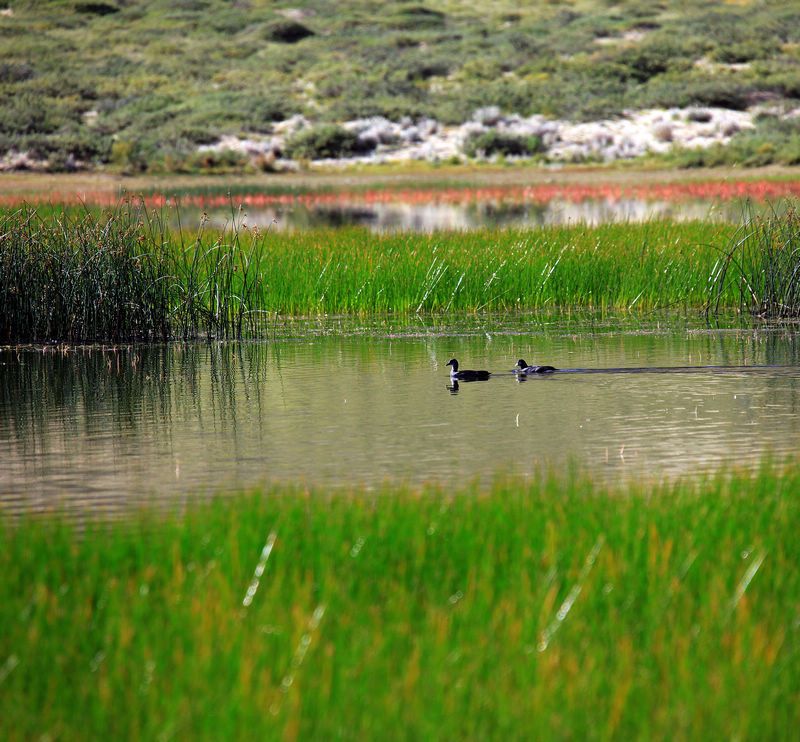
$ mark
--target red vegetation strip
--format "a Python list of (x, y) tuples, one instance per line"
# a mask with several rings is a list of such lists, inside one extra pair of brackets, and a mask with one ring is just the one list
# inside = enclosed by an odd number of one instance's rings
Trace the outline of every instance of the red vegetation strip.
[[(636, 186), (604, 185), (544, 185), (504, 187), (346, 191), (331, 193), (271, 194), (257, 193), (236, 195), (233, 199), (236, 206), (257, 207), (302, 205), (308, 207), (318, 206), (382, 203), (426, 204), (431, 203), (465, 204), (481, 202), (544, 203), (554, 200), (577, 202), (588, 200), (614, 201), (631, 198), (654, 201), (707, 200), (728, 201), (747, 198), (758, 201), (800, 196), (800, 181), (716, 181), (662, 184), (647, 184)], [(77, 205), (113, 206), (120, 200), (115, 194), (102, 191), (54, 192), (34, 194), (0, 196), (0, 206), (13, 207), (24, 203)], [(206, 209), (228, 207), (231, 198), (225, 194), (185, 194), (176, 198), (181, 205)], [(156, 208), (175, 203), (176, 199), (160, 194), (150, 194), (142, 197), (146, 206)]]

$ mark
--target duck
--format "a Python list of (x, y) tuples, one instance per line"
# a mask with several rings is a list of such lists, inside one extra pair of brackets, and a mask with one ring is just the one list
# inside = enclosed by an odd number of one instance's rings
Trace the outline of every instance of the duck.
[(453, 357), (446, 365), (451, 367), (450, 378), (455, 381), (473, 381), (488, 380), (491, 374), (487, 371), (483, 370), (459, 370), (459, 362)]
[(518, 359), (516, 366), (513, 370), (513, 373), (526, 375), (551, 373), (558, 370), (555, 367), (548, 365), (529, 366), (524, 359)]

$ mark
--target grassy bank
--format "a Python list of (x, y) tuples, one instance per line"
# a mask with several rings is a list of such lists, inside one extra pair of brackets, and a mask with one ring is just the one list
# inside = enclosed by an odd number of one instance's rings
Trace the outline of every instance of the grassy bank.
[[(432, 117), (449, 124), (468, 120), (476, 109), (490, 104), (511, 112), (589, 120), (649, 107), (710, 106), (741, 109), (763, 100), (797, 103), (800, 12), (791, 0), (756, 3), (683, 2), (668, 0), (655, 4), (635, 0), (612, 4), (595, 0), (525, 4), (499, 1), (484, 9), (462, 1), (419, 3), (341, 1), (333, 14), (326, 2), (308, 0), (295, 9), (258, 1), (233, 6), (222, 0), (183, 0), (178, 6), (165, 0), (31, 3), (9, 0), (0, 19), (0, 155), (23, 150), (55, 171), (96, 164), (131, 172), (245, 168), (246, 158), (201, 156), (196, 149), (225, 135), (270, 133), (274, 124), (300, 112), (322, 123), (378, 115), (392, 119)], [(797, 159), (797, 130), (791, 123), (765, 127), (755, 135), (759, 142), (742, 141), (734, 150), (758, 161), (784, 161), (787, 143)], [(732, 161), (715, 151), (708, 160)]]
[[(398, 313), (567, 308), (631, 310), (703, 306), (708, 299), (708, 280), (734, 229), (728, 225), (655, 221), (648, 223), (460, 233), (374, 235), (359, 229), (316, 230), (298, 233), (265, 233), (243, 227), (217, 231), (202, 226), (196, 233), (177, 229), (174, 212), (146, 212), (128, 204), (113, 212), (18, 210), (0, 216), (0, 341), (152, 339), (203, 335), (230, 336), (261, 333), (275, 315)], [(740, 294), (724, 281), (719, 286), (719, 307), (736, 306)]]
[(125, 523), (90, 525), (80, 530), (36, 519), (0, 526), (0, 732), (5, 739), (158, 738), (373, 738), (790, 739), (798, 728), (800, 559), (796, 530), (800, 512), (800, 469), (793, 466), (783, 474), (768, 466), (755, 475), (716, 476), (705, 481), (607, 492), (581, 477), (560, 476), (533, 483), (500, 479), (484, 493), (465, 486), (453, 492), (385, 487), (377, 493), (330, 493), (283, 487), (192, 507), (179, 518), (150, 512)]

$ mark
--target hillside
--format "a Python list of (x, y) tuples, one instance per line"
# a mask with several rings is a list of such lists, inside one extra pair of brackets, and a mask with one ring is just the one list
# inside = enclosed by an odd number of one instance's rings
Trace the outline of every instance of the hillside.
[[(627, 109), (713, 107), (739, 111), (767, 105), (772, 112), (800, 107), (800, 4), (792, 0), (756, 2), (604, 2), (596, 0), (518, 4), (500, 0), (489, 7), (456, 0), (416, 3), (307, 0), (296, 4), (255, 0), (50, 1), (12, 0), (0, 12), (0, 157), (7, 168), (40, 166), (55, 170), (104, 165), (129, 171), (170, 171), (243, 166), (245, 160), (234, 153), (227, 159), (198, 153), (199, 146), (216, 144), (222, 136), (271, 135), (274, 125), (299, 114), (316, 125), (381, 115), (390, 121), (432, 119), (444, 126), (470, 121), (476, 109), (493, 106), (507, 114), (534, 115), (577, 122), (613, 118)], [(800, 163), (800, 118), (761, 116), (755, 127), (733, 138), (734, 156), (717, 153), (717, 160)], [(345, 155), (359, 147), (340, 130), (327, 131)], [(528, 142), (521, 152), (499, 150), (501, 154), (536, 155), (538, 144)], [(315, 160), (316, 139), (304, 157)]]

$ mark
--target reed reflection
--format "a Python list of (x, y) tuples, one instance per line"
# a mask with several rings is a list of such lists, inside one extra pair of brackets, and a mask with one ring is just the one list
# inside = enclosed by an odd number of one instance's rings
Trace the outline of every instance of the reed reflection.
[[(0, 509), (12, 512), (53, 509), (118, 512), (155, 500), (179, 507), (186, 499), (278, 481), (343, 486), (360, 483), (370, 486), (389, 480), (424, 482), (490, 476), (501, 466), (530, 475), (538, 464), (576, 461), (597, 476), (618, 479), (644, 472), (655, 477), (684, 476), (728, 461), (756, 463), (764, 453), (788, 454), (800, 447), (800, 343), (793, 328), (709, 328), (695, 323), (677, 330), (636, 319), (619, 326), (584, 321), (574, 324), (503, 317), (490, 322), (484, 316), (475, 327), (446, 332), (438, 325), (376, 328), (368, 334), (347, 334), (337, 321), (310, 322), (304, 332), (265, 343), (205, 343), (156, 346), (0, 349)], [(442, 361), (453, 354), (498, 374), (477, 388), (445, 377)], [(563, 369), (605, 369), (602, 373), (558, 373), (528, 378), (508, 371), (516, 358), (551, 362)], [(729, 366), (721, 372), (695, 369), (703, 365)], [(624, 459), (607, 454), (624, 449)], [(740, 373), (737, 367), (763, 367)]]

